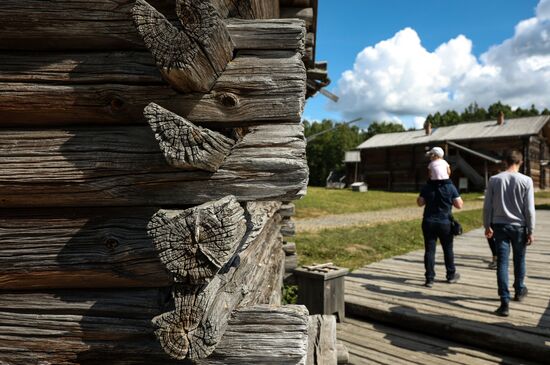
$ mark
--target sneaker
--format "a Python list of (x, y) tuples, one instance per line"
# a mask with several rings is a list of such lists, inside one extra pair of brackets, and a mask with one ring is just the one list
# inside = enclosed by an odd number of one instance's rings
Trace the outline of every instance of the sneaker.
[(513, 300), (521, 302), (527, 296), (528, 292), (528, 288), (526, 287), (524, 287), (521, 291), (520, 293), (516, 293)]
[(497, 269), (497, 264), (496, 260), (492, 260), (494, 261), (490, 261), (492, 262), (488, 264), (488, 269), (495, 270)]
[(458, 282), (459, 278), (460, 280), (460, 275), (458, 272), (454, 274), (453, 277), (447, 279), (447, 283), (454, 283)]
[(424, 285), (424, 286), (428, 288), (432, 288), (434, 283), (434, 281), (432, 280), (426, 280), (426, 281)]
[(509, 315), (509, 305), (506, 303), (501, 303), (500, 307), (494, 312), (497, 316), (506, 317), (510, 316)]

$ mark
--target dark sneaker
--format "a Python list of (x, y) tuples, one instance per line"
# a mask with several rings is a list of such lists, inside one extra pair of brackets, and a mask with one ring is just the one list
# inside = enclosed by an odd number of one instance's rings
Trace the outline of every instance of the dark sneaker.
[(506, 303), (502, 303), (498, 309), (494, 312), (497, 316), (506, 317), (510, 316), (509, 315), (509, 305)]
[(459, 278), (460, 280), (460, 275), (459, 273), (455, 273), (453, 276), (453, 277), (447, 279), (447, 283), (454, 283), (458, 282)]
[(428, 288), (432, 288), (434, 283), (434, 281), (432, 280), (426, 280), (426, 281), (424, 285), (424, 286)]
[(521, 302), (527, 296), (528, 292), (528, 291), (527, 287), (524, 287), (521, 291), (520, 293), (516, 293), (513, 300)]
[(497, 263), (496, 261), (492, 261), (492, 262), (488, 264), (488, 269), (495, 270), (497, 269)]

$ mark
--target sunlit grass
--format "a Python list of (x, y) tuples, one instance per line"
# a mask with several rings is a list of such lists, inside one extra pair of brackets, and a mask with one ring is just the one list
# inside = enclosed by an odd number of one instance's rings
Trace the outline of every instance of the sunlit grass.
[[(381, 224), (370, 226), (364, 226), (348, 228), (328, 229), (317, 232), (299, 233), (296, 237), (298, 255), (301, 265), (330, 262), (340, 266), (355, 269), (373, 262), (423, 248), (423, 238), (421, 230), (421, 219), (407, 221)], [(473, 210), (455, 213), (455, 216), (463, 226), (465, 232), (482, 226), (482, 210)]]

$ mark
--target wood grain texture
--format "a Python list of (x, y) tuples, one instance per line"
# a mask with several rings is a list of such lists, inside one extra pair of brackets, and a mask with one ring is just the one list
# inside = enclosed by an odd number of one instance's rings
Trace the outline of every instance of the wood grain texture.
[[(0, 126), (33, 125), (106, 124), (127, 124), (144, 123), (143, 109), (152, 101), (195, 123), (220, 124), (231, 126), (265, 122), (299, 122), (305, 101), (306, 79), (305, 68), (299, 54), (285, 51), (261, 52), (242, 51), (228, 66), (210, 93), (181, 94), (164, 84), (157, 71), (152, 70), (151, 65), (144, 64), (146, 56), (135, 59), (135, 53), (119, 54), (114, 57), (107, 53), (98, 54), (96, 59), (89, 66), (90, 54), (67, 55), (64, 59), (57, 54), (46, 53), (30, 57), (30, 53), (0, 58), (0, 69), (8, 69), (0, 73), (0, 78), (6, 81), (0, 85)], [(124, 68), (126, 62), (130, 65), (138, 64), (138, 68)], [(114, 65), (110, 65), (111, 58), (115, 59)]]
[(175, 27), (165, 16), (144, 0), (137, 0), (132, 10), (132, 15), (138, 31), (146, 46), (153, 56), (165, 79), (177, 90), (181, 92), (209, 92), (233, 56), (233, 45), (226, 27), (218, 12), (210, 0), (205, 0), (198, 2), (190, 0), (176, 0), (175, 5), (181, 28)]
[(243, 249), (207, 284), (203, 286), (191, 286), (175, 285), (173, 293), (175, 304), (175, 309), (158, 316), (153, 319), (156, 334), (163, 349), (174, 359), (204, 359), (212, 353), (221, 339), (227, 327), (229, 318), (233, 310), (240, 306), (246, 306), (268, 302), (274, 289), (273, 284), (280, 270), (284, 256), (282, 249), (282, 242), (276, 234), (276, 227), (269, 232), (262, 232), (263, 239), (251, 242)]
[(309, 317), (308, 334), (308, 346), (307, 365), (337, 365), (336, 327), (336, 317), (331, 315), (313, 315)]
[(217, 171), (225, 159), (230, 153), (235, 141), (227, 137), (220, 133), (204, 128), (195, 125), (184, 118), (163, 108), (156, 104), (152, 103), (144, 109), (144, 114), (149, 124), (154, 131), (156, 140), (159, 142), (159, 146), (167, 161), (172, 166), (182, 168), (195, 168), (213, 172)]
[[(135, 2), (134, 0), (97, 0), (91, 1), (69, 0), (3, 0), (0, 15), (2, 22), (0, 42), (0, 50), (49, 50), (66, 51), (145, 50), (145, 46), (133, 23), (131, 9)], [(297, 49), (303, 45), (303, 37), (295, 37), (303, 31), (303, 23), (299, 20), (244, 20), (226, 19), (229, 33), (237, 49)], [(149, 3), (170, 19), (177, 22), (173, 0), (150, 0)], [(234, 4), (233, 0), (218, 0), (219, 5), (214, 2), (219, 11), (229, 11), (226, 4)], [(258, 32), (263, 33), (270, 41), (262, 42), (256, 37)], [(21, 19), (25, 20), (25, 30), (21, 31)], [(231, 27), (234, 23), (238, 24), (237, 28)], [(251, 26), (242, 27), (243, 23)]]
[[(159, 346), (153, 333), (150, 317), (162, 312), (169, 305), (166, 301), (166, 289), (120, 289), (115, 291), (60, 291), (40, 293), (3, 293), (0, 298), (0, 363), (15, 365), (175, 365), (183, 362), (171, 360)], [(291, 306), (279, 307), (260, 305), (237, 310), (229, 320), (227, 329), (218, 347), (209, 358), (196, 363), (202, 365), (241, 364), (303, 364), (307, 350), (307, 310), (301, 306)]]
[(161, 210), (153, 216), (147, 227), (161, 261), (173, 275), (175, 281), (194, 284), (203, 284), (209, 281), (234, 255), (246, 232), (246, 222), (244, 210), (232, 195), (224, 198), (184, 210)]
[[(106, 208), (96, 209), (70, 208), (51, 210), (53, 209), (0, 209), (0, 290), (33, 290), (67, 288), (90, 288), (147, 287), (170, 286), (174, 279), (159, 258), (152, 240), (147, 233), (147, 228), (153, 216), (158, 212), (159, 208)], [(247, 244), (264, 238), (265, 231), (271, 232), (278, 224), (274, 216), (279, 203), (271, 202), (249, 202), (244, 205), (247, 231), (243, 239)], [(277, 291), (273, 291), (274, 298), (270, 303), (277, 303)], [(268, 280), (277, 281), (277, 275)], [(274, 289), (281, 286), (274, 284)]]
[(250, 127), (247, 133), (235, 146), (218, 171), (214, 173), (196, 170), (187, 171), (169, 166), (160, 150), (149, 127), (112, 127), (106, 128), (82, 127), (63, 130), (45, 129), (5, 130), (0, 135), (0, 207), (109, 206), (159, 206), (194, 205), (221, 198), (227, 195), (235, 195), (239, 201), (268, 200), (292, 200), (302, 195), (307, 182), (308, 172), (305, 157), (305, 144), (302, 125), (286, 124), (281, 126), (267, 125)]

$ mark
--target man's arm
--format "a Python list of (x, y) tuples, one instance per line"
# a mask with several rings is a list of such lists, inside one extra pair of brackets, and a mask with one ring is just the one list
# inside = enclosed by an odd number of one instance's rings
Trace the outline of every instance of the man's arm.
[(483, 214), (483, 222), (485, 229), (485, 235), (488, 239), (493, 237), (493, 231), (491, 227), (492, 217), (492, 209), (493, 189), (490, 179), (487, 185), (484, 199)]
[(533, 182), (531, 178), (529, 178), (529, 183), (525, 198), (524, 199), (524, 213), (526, 218), (527, 234), (527, 244), (529, 245), (534, 242), (534, 236), (533, 236), (535, 225), (536, 219), (535, 214), (535, 210), (534, 191)]
[(458, 197), (453, 200), (453, 206), (458, 209), (462, 209), (464, 204), (463, 201), (461, 197)]

